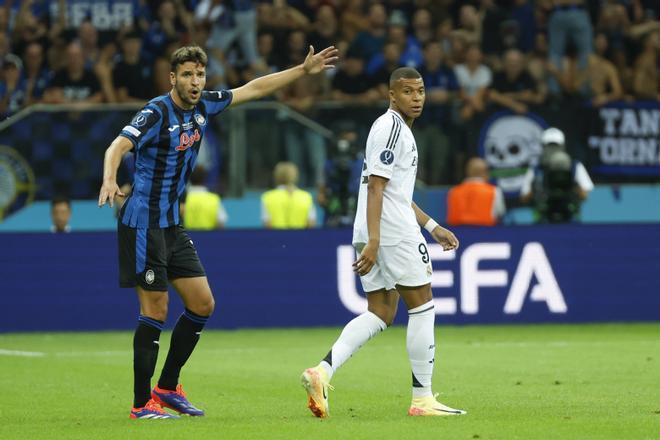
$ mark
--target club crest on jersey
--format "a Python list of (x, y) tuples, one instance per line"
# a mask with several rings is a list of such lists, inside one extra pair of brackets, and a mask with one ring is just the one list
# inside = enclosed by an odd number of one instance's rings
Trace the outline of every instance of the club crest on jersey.
[(193, 146), (195, 142), (199, 141), (201, 138), (201, 136), (198, 129), (195, 129), (194, 133), (191, 135), (185, 132), (180, 135), (180, 141), (179, 145), (175, 149), (178, 151), (184, 151)]
[(155, 274), (153, 270), (150, 269), (146, 271), (145, 276), (145, 282), (150, 285), (153, 284), (153, 283), (155, 279)]
[(200, 114), (195, 114), (194, 117), (196, 122), (201, 126), (205, 125), (206, 124), (206, 120), (204, 116)]
[(394, 155), (393, 151), (389, 150), (384, 150), (380, 155), (380, 160), (383, 164), (388, 165), (392, 164), (394, 160)]

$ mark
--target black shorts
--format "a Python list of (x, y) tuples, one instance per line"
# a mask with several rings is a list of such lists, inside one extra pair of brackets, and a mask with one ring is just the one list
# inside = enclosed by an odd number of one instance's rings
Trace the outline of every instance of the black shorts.
[(192, 241), (183, 227), (179, 225), (160, 229), (133, 228), (125, 225), (119, 221), (118, 228), (119, 283), (121, 287), (134, 287), (138, 285), (146, 290), (157, 291), (167, 291), (168, 280), (179, 278), (205, 276), (205, 272)]

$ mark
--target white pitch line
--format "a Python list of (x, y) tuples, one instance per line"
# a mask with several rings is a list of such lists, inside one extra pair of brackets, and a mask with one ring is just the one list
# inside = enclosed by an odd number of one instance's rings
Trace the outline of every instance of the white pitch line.
[(20, 351), (16, 350), (12, 350), (0, 349), (0, 356), (7, 356), (30, 357), (42, 357), (46, 355), (46, 353), (42, 352)]

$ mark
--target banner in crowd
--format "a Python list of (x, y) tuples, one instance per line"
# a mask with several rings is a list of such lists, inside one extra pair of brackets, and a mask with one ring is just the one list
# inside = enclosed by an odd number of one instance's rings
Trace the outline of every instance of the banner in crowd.
[[(461, 242), (458, 251), (444, 252), (438, 245), (429, 244), (428, 248), (433, 267), (432, 281), (438, 324), (641, 321), (660, 320), (660, 283), (657, 272), (660, 261), (660, 225), (592, 226), (564, 226), (459, 228), (455, 231)], [(366, 300), (359, 281), (350, 267), (356, 256), (350, 244), (351, 230), (282, 231), (253, 230), (212, 232), (191, 234), (203, 263), (216, 298), (216, 310), (208, 325), (214, 328), (340, 326), (366, 309)], [(138, 314), (137, 298), (132, 290), (118, 288), (116, 233), (72, 233), (68, 234), (0, 234), (0, 285), (1, 331), (134, 329)], [(171, 306), (167, 326), (171, 327), (182, 309), (178, 296), (171, 291)], [(401, 303), (396, 323), (406, 323), (405, 306)]]
[(517, 196), (520, 192), (528, 167), (536, 165), (541, 154), (542, 148), (540, 141), (542, 132), (548, 127), (548, 123), (540, 116), (531, 112), (524, 115), (520, 115), (507, 111), (501, 111), (494, 114), (484, 122), (481, 128), (478, 144), (479, 154), (486, 160), (490, 167), (491, 175), (507, 196)]
[(617, 103), (591, 111), (588, 137), (587, 141), (590, 152), (589, 166), (592, 172), (597, 175), (622, 176), (660, 176), (660, 102), (635, 102), (633, 103)]

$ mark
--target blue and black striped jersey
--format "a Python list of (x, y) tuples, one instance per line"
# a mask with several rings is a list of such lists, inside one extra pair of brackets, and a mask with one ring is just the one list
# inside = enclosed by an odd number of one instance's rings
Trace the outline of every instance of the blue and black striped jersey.
[(230, 105), (233, 96), (230, 90), (203, 91), (200, 101), (192, 110), (183, 110), (174, 103), (169, 93), (155, 98), (136, 114), (129, 124), (122, 129), (120, 135), (129, 139), (134, 144), (135, 162), (135, 173), (132, 193), (122, 208), (120, 215), (121, 222), (129, 227), (148, 228), (165, 228), (179, 224), (179, 200), (184, 192), (187, 181), (195, 165), (203, 135), (208, 125), (209, 117), (216, 115)]

